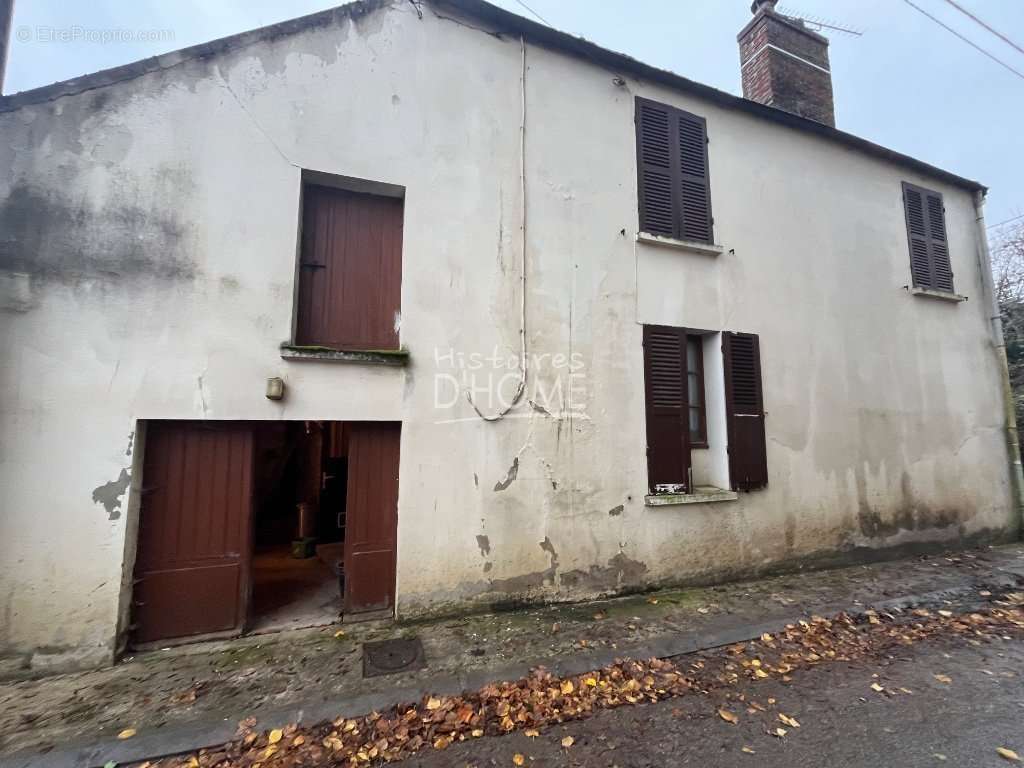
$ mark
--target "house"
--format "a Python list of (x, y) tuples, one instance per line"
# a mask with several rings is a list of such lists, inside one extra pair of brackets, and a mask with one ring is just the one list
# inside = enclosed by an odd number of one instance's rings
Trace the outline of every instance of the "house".
[(981, 185), (835, 129), (826, 39), (760, 1), (739, 38), (745, 99), (718, 91), (474, 0), (363, 0), (341, 8), (0, 99), (0, 461), (0, 648), (13, 666), (58, 670), (108, 662), (122, 649), (337, 620), (440, 615), (536, 601), (561, 601), (1017, 538), (1020, 525), (1020, 462), (985, 248)]

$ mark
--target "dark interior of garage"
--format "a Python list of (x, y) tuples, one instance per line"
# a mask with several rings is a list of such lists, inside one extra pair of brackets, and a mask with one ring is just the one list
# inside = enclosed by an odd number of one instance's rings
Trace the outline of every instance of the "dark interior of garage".
[(344, 422), (303, 421), (262, 423), (255, 432), (254, 512), (252, 580), (252, 598), (249, 631), (266, 631), (322, 625), (337, 621), (341, 612), (344, 572), (343, 552), (347, 476), (348, 430)]

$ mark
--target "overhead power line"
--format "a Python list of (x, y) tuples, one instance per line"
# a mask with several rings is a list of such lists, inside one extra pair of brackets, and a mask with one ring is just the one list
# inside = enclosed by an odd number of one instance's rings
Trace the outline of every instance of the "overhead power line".
[(946, 0), (946, 2), (987, 30), (1024, 55), (1024, 47), (1022, 47), (969, 11), (953, 0)]
[(543, 23), (547, 26), (551, 27), (552, 25), (547, 21), (539, 14), (524, 2), (521, 0), (515, 0), (517, 3), (519, 5), (525, 9)]
[(1024, 214), (1023, 214), (1010, 218), (995, 224), (989, 225), (985, 228), (990, 229), (994, 229), (1019, 220), (1024, 219)]
[(1024, 81), (1024, 74), (1019, 71), (995, 56), (934, 16), (914, 3), (910, 0), (903, 0), (903, 2), (910, 6), (949, 32), (1014, 74)]

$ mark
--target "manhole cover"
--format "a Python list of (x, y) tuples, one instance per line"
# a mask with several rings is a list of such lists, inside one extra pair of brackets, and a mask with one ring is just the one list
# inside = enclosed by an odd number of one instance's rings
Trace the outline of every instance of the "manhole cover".
[(363, 644), (363, 677), (369, 677), (392, 674), (419, 669), (425, 666), (425, 657), (420, 639), (414, 637), (366, 643)]

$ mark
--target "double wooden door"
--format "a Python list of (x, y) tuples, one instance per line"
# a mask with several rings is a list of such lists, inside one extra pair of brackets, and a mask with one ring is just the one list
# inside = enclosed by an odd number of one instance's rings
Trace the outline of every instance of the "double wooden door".
[[(242, 632), (247, 619), (251, 593), (253, 454), (253, 423), (236, 422), (155, 422), (148, 424), (133, 598), (132, 639), (136, 645), (183, 638), (226, 636)], [(353, 422), (350, 431), (346, 524), (344, 612), (354, 614), (394, 609), (400, 423), (387, 422)]]

